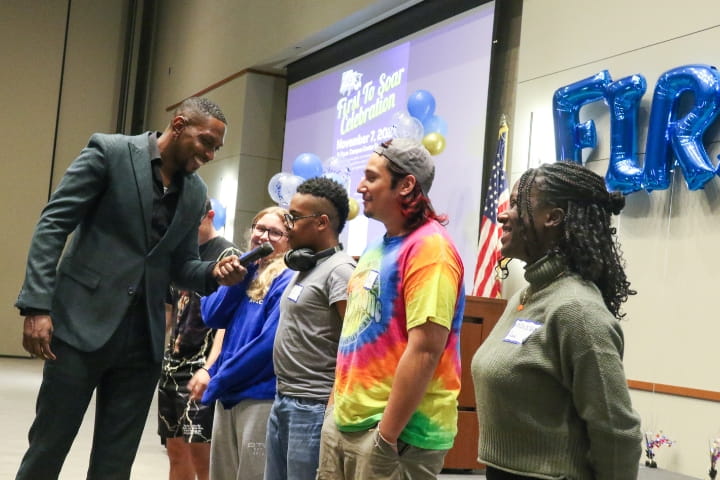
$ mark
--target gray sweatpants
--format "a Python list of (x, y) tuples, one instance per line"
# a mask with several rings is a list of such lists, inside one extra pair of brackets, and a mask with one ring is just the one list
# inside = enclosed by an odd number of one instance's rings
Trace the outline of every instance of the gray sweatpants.
[(219, 401), (216, 404), (212, 435), (210, 462), (210, 480), (262, 480), (265, 466), (265, 442), (268, 417), (273, 401), (274, 400), (244, 400), (230, 409), (225, 409)]

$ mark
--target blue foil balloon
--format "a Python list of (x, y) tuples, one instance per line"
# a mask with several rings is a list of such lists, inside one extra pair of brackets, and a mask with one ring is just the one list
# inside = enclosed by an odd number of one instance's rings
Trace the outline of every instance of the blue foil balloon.
[[(690, 190), (699, 190), (718, 172), (710, 161), (701, 139), (703, 134), (720, 112), (720, 76), (716, 68), (712, 66), (698, 64), (678, 67), (668, 71), (661, 75), (655, 88), (649, 123), (643, 183), (647, 191), (667, 189), (670, 183), (670, 176), (673, 164), (671, 150), (680, 167)], [(681, 118), (677, 118), (677, 108), (679, 97), (685, 92), (691, 92), (694, 99), (694, 105), (691, 111)]]
[(436, 103), (433, 95), (428, 90), (417, 90), (408, 97), (407, 105), (408, 113), (422, 122), (427, 118), (434, 114)]
[(643, 172), (637, 161), (637, 140), (638, 114), (640, 101), (646, 90), (647, 83), (643, 75), (637, 74), (615, 81), (606, 87), (605, 100), (610, 108), (611, 114), (610, 118), (611, 140), (610, 162), (605, 178), (606, 186), (609, 191), (620, 191), (625, 195), (642, 189)]
[(597, 74), (556, 90), (553, 96), (553, 111), (555, 134), (556, 157), (558, 161), (573, 161), (577, 163), (582, 163), (582, 148), (595, 147), (596, 143), (596, 129), (593, 121), (589, 120), (581, 124), (579, 120), (579, 109), (586, 104), (603, 100), (606, 88), (612, 78), (606, 69)]

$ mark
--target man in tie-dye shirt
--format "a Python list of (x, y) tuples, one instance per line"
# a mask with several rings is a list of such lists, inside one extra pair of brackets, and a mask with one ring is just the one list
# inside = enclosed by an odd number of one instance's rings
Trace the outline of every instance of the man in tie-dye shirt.
[(322, 432), (318, 480), (387, 479), (435, 479), (442, 468), (445, 455), (452, 446), (457, 430), (457, 398), (460, 388), (459, 334), (464, 306), (463, 265), (456, 249), (443, 226), (447, 217), (435, 213), (427, 196), (434, 177), (434, 166), (431, 154), (421, 145), (409, 139), (395, 139), (375, 147), (357, 191), (362, 195), (365, 215), (383, 223), (387, 231), (383, 238), (368, 247), (362, 256), (348, 284), (348, 300), (337, 357), (333, 414), (326, 417)]

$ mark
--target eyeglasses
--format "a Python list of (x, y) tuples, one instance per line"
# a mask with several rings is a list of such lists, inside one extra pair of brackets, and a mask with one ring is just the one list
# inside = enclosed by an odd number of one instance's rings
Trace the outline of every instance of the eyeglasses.
[(292, 214), (287, 213), (283, 215), (285, 219), (288, 227), (292, 229), (293, 228), (296, 221), (302, 219), (316, 217), (323, 215), (322, 213), (318, 213), (307, 215), (299, 216), (295, 216)]
[(261, 237), (267, 233), (269, 241), (278, 241), (284, 236), (286, 236), (286, 233), (273, 229), (267, 228), (261, 225), (253, 224), (252, 227), (253, 233)]

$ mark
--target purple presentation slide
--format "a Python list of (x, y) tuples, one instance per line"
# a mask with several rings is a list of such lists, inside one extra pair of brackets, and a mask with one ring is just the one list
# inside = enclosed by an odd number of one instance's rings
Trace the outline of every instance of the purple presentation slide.
[(347, 224), (341, 239), (350, 255), (360, 255), (369, 241), (384, 235), (384, 225), (363, 215), (361, 198), (356, 190), (373, 147), (394, 135), (393, 125), (400, 114), (408, 115), (408, 97), (418, 90), (430, 92), (435, 100), (435, 114), (447, 124), (444, 150), (435, 156), (436, 177), (429, 195), (436, 210), (449, 216), (448, 231), (456, 243), (464, 263), (466, 288), (471, 288), (476, 259), (481, 198), (482, 168), (494, 7), (494, 2), (490, 2), (310, 78), (289, 87), (282, 171), (291, 173), (294, 158), (303, 153), (313, 153), (325, 161), (332, 157), (347, 161), (352, 171), (347, 184), (349, 195), (358, 201), (361, 213)]

